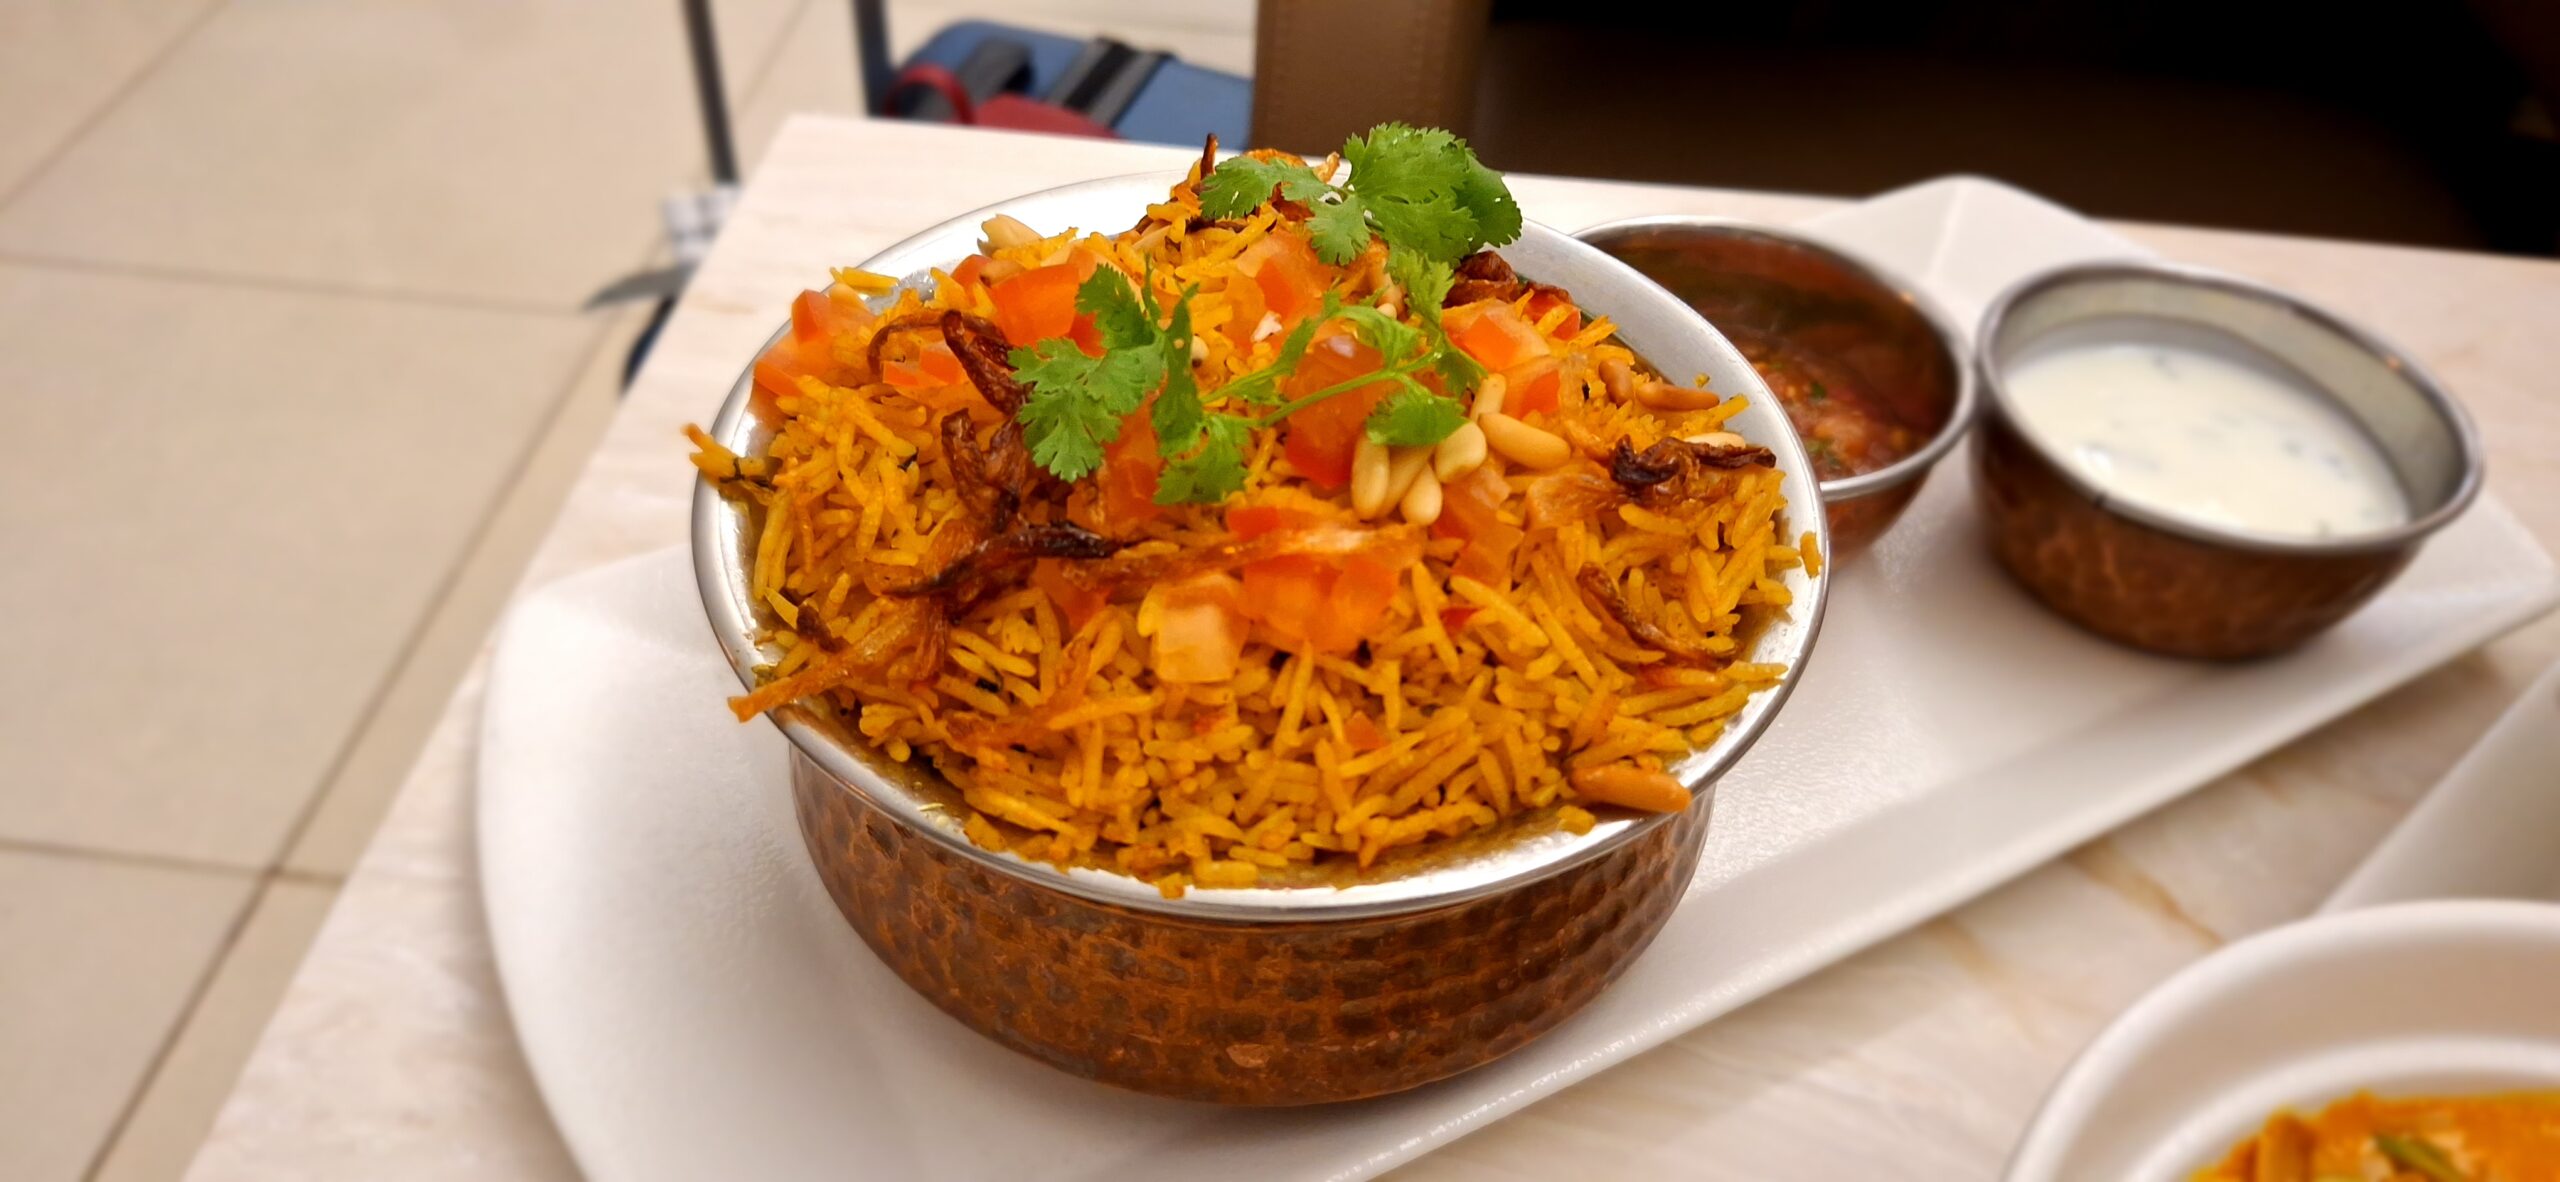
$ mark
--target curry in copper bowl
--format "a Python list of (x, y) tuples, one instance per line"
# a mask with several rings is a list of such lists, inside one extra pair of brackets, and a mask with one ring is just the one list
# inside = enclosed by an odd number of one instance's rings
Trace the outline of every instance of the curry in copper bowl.
[(1693, 307), (1742, 351), (1779, 401), (1803, 442), (1818, 481), (1837, 549), (1845, 553), (1885, 533), (1915, 495), (1933, 465), (1955, 446), (1973, 415), (1974, 392), (1959, 340), (1944, 317), (1916, 287), (1857, 257), (1803, 234), (1706, 217), (1658, 216), (1611, 222), (1585, 230), (1576, 236), (1627, 263)]

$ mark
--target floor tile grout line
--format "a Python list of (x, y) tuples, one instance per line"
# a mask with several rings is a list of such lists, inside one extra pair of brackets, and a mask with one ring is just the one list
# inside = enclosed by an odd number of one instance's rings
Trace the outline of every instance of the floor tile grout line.
[(171, 855), (96, 847), (0, 835), (0, 852), (66, 859), (104, 862), (132, 868), (144, 868), (236, 877), (249, 877), (266, 873), (265, 868)]
[(18, 181), (0, 194), (0, 211), (4, 211), (50, 172), (75, 146), (100, 125), (221, 11), (228, 6), (227, 0), (212, 0), (163, 46), (138, 67), (46, 152)]
[(199, 974), (175, 1020), (168, 1027), (152, 1057), (105, 1132), (81, 1174), (82, 1182), (93, 1182), (126, 1131), (146, 1095), (162, 1073), (186, 1029), (202, 1007), (213, 986), (266, 895), (275, 877), (272, 871), (259, 872), (248, 897), (227, 928), (219, 947)]
[[(462, 578), (473, 555), (487, 539), (499, 516), (504, 512), (508, 495), (522, 482), (542, 444), (566, 412), (578, 380), (609, 345), (614, 318), (607, 316), (557, 387), (551, 405), (525, 441), (498, 493), (473, 527), (452, 566), (439, 579), (426, 610), (404, 638), (398, 650), (268, 860), (269, 873), (282, 869), (311, 824), (407, 668), (415, 661), (436, 618)], [(654, 256), (662, 240), (655, 238), (641, 260)]]
[(585, 308), (527, 301), (502, 300), (391, 288), (367, 288), (274, 277), (27, 254), (0, 249), (0, 264), (127, 278), (204, 285), (253, 288), (284, 293), (414, 304), (467, 311), (564, 317), (585, 315)]

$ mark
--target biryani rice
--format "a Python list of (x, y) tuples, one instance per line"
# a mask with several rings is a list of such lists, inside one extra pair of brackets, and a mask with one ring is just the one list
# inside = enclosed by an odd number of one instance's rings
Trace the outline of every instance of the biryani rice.
[[(1368, 866), (1386, 852), (1532, 818), (1587, 832), (1597, 768), (1657, 769), (1714, 740), (1737, 710), (1786, 674), (1783, 666), (1742, 660), (1754, 614), (1788, 606), (1787, 569), (1817, 569), (1812, 534), (1783, 538), (1780, 473), (1765, 465), (1722, 474), (1721, 496), (1669, 512), (1633, 504), (1556, 525), (1525, 520), (1522, 495), (1544, 474), (1486, 462), (1509, 487), (1498, 520), (1526, 532), (1502, 577), (1489, 582), (1451, 572), (1465, 540), (1431, 535), (1396, 580), (1384, 620), (1356, 652), (1289, 651), (1255, 626), (1232, 679), (1208, 685), (1158, 677), (1150, 653), (1173, 605), (1161, 586), (1127, 588), (1077, 624), (1040, 578), (994, 595), (950, 621), (940, 667), (917, 679), (871, 665), (896, 599), (878, 592), (929, 567), (937, 528), (965, 510), (940, 439), (947, 414), (991, 425), (1002, 419), (966, 381), (893, 385), (868, 368), (873, 336), (890, 320), (941, 308), (995, 318), (989, 287), (935, 271), (930, 295), (904, 289), (877, 312), (864, 303), (881, 278), (842, 270), (825, 296), (844, 328), (828, 342), (843, 385), (807, 375), (759, 386), (758, 410), (776, 430), (765, 457), (738, 457), (692, 428), (701, 472), (750, 505), (757, 531), (749, 591), (775, 615), (763, 685), (731, 703), (741, 720), (796, 700), (834, 712), (893, 760), (929, 760), (966, 798), (971, 841), (1038, 861), (1111, 867), (1164, 888), (1245, 886), (1335, 860)], [(1115, 236), (1069, 232), (988, 253), (995, 272), (1060, 263), (1087, 251), (1170, 302), (1190, 287), (1202, 394), (1267, 363), (1280, 343), (1242, 259), (1263, 238), (1295, 231), (1270, 205), (1237, 223), (1208, 222), (1187, 180), (1135, 230)], [(1607, 322), (1558, 306), (1532, 315), (1526, 294), (1513, 306), (1548, 342), (1560, 368), (1559, 406), (1529, 415), (1530, 424), (1576, 438), (1646, 443), (1727, 429), (1742, 399), (1671, 413), (1614, 398), (1599, 376), (1602, 361), (1638, 364)], [(1363, 528), (1344, 494), (1314, 490), (1283, 455), (1285, 425), (1252, 438), (1244, 490), (1216, 505), (1169, 505), (1149, 521), (1111, 523), (1135, 555), (1228, 541), (1227, 512), (1267, 504)], [(1596, 565), (1631, 607), (1716, 659), (1677, 662), (1596, 614), (1575, 580)], [(1337, 290), (1356, 301), (1388, 284), (1375, 249), (1340, 272)], [(1090, 514), (1098, 495), (1082, 480), (1063, 511)]]

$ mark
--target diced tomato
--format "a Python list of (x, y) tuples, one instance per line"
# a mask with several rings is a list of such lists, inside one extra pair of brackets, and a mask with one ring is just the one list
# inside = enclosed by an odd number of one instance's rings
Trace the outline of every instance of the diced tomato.
[(1328, 593), (1324, 611), (1310, 639), (1325, 651), (1338, 652), (1351, 650), (1372, 633), (1391, 605), (1399, 578), (1397, 570), (1367, 557), (1355, 556), (1344, 561)]
[(799, 293), (792, 305), (792, 339), (802, 344), (823, 344), (831, 339), (835, 326), (835, 311), (832, 300), (822, 291), (810, 290)]
[(1075, 251), (1064, 262), (1030, 269), (992, 284), (988, 290), (994, 306), (996, 322), (1010, 343), (1021, 346), (1059, 337), (1073, 337), (1089, 354), (1099, 354), (1099, 339), (1076, 335), (1080, 325), (1088, 336), (1092, 331), (1089, 318), (1075, 311), (1077, 288), (1100, 267), (1100, 260), (1087, 251)]
[(1294, 230), (1277, 230), (1244, 251), (1237, 257), (1236, 269), (1254, 278), (1269, 311), (1277, 313), (1284, 324), (1291, 324), (1320, 308), (1323, 295), (1333, 283), (1329, 269), (1317, 259), (1305, 235)]
[(1247, 636), (1247, 624), (1240, 609), (1243, 591), (1237, 579), (1221, 572), (1208, 572), (1165, 587), (1156, 623), (1154, 669), (1159, 678), (1173, 682), (1200, 683), (1222, 682), (1234, 677)]
[(1224, 289), (1225, 299), (1233, 314), (1216, 329), (1227, 336), (1233, 348), (1240, 353), (1248, 352), (1255, 342), (1254, 337), (1268, 309), (1259, 285), (1253, 282), (1240, 280), (1229, 280)]
[(825, 343), (803, 343), (794, 336), (787, 336), (776, 342), (758, 359), (753, 368), (754, 385), (760, 390), (771, 396), (798, 393), (798, 378), (813, 375), (832, 384), (840, 375), (831, 350)]
[(1531, 297), (1527, 307), (1527, 318), (1534, 324), (1540, 322), (1554, 309), (1559, 306), (1571, 309), (1552, 331), (1555, 336), (1569, 337), (1580, 332), (1584, 323), (1582, 314), (1579, 308), (1552, 289), (1540, 288)]
[(1552, 350), (1548, 341), (1537, 333), (1534, 326), (1501, 301), (1487, 300), (1449, 310), (1443, 320), (1452, 340), (1469, 356), (1489, 369), (1508, 371), (1536, 357), (1547, 356)]
[[(1341, 487), (1349, 481), (1354, 451), (1370, 414), (1392, 388), (1384, 382), (1352, 389), (1294, 413), (1285, 420), (1284, 453), (1294, 467), (1312, 483), (1328, 492)], [(1301, 397), (1380, 368), (1380, 355), (1345, 332), (1327, 336), (1319, 335), (1284, 388), (1291, 397)]]
[(1248, 616), (1261, 624), (1278, 646), (1292, 650), (1313, 646), (1335, 575), (1333, 569), (1320, 559), (1302, 555), (1288, 555), (1246, 564), (1241, 572), (1245, 606)]
[(1124, 418), (1118, 437), (1105, 448), (1100, 480), (1106, 532), (1117, 533), (1130, 526), (1160, 517), (1164, 509), (1155, 503), (1162, 466), (1157, 439), (1147, 413), (1138, 413)]
[(832, 349), (835, 336), (869, 322), (869, 314), (857, 305), (840, 304), (824, 291), (813, 290), (800, 293), (791, 306), (791, 331), (769, 347), (753, 366), (754, 384), (769, 395), (796, 393), (800, 376), (815, 376), (834, 385), (844, 377)]
[(965, 380), (965, 375), (946, 341), (933, 341), (920, 350), (912, 360), (885, 360), (881, 379), (904, 390), (951, 385)]
[(1448, 607), (1440, 610), (1439, 617), (1443, 630), (1453, 635), (1462, 630), (1471, 619), (1483, 609), (1471, 604)]
[(1453, 564), (1453, 571), (1499, 590), (1509, 586), (1513, 553), (1526, 535), (1521, 528), (1499, 520), (1498, 509), (1509, 496), (1508, 483), (1488, 464), (1444, 488), (1442, 515), (1432, 526), (1434, 536), (1461, 538), (1467, 543)]
[(952, 280), (963, 286), (971, 286), (979, 284), (986, 267), (991, 260), (987, 256), (980, 254), (972, 254), (951, 272)]
[(1503, 411), (1517, 417), (1524, 417), (1532, 413), (1556, 411), (1559, 403), (1560, 389), (1559, 362), (1551, 355), (1534, 358), (1505, 372), (1507, 387)]
[(1353, 714), (1345, 724), (1345, 732), (1353, 750), (1361, 752), (1375, 751), (1386, 746), (1387, 741), (1374, 722), (1366, 714)]
[[(1286, 649), (1336, 653), (1349, 652), (1374, 631), (1392, 602), (1399, 575), (1397, 568), (1367, 556), (1356, 554), (1336, 560), (1307, 555), (1284, 555), (1247, 564), (1242, 568), (1243, 611), (1263, 627), (1275, 644)], [(1225, 521), (1230, 532), (1247, 539), (1277, 530), (1315, 525), (1321, 518), (1303, 510), (1263, 505), (1248, 505), (1229, 510)]]
[(1240, 538), (1251, 538), (1282, 528), (1302, 527), (1314, 523), (1316, 517), (1306, 511), (1267, 505), (1243, 505), (1226, 511), (1225, 522), (1228, 530)]
[(1030, 583), (1044, 593), (1061, 612), (1070, 631), (1078, 629), (1108, 602), (1107, 590), (1084, 587), (1066, 577), (1064, 561), (1055, 559), (1043, 559), (1034, 563)]

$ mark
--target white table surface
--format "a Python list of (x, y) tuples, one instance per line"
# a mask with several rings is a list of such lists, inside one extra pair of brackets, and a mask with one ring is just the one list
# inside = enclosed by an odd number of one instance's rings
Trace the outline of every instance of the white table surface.
[[(2560, 621), (2544, 620), (1968, 905), (1406, 1167), (1399, 1179), (1730, 1178), (1974, 1178), (1992, 1175), (2049, 1080), (2105, 1019), (2162, 976), (2220, 943), (2308, 912), (2560, 650)], [(257, 1047), (189, 1176), (197, 1180), (559, 1178), (577, 1176), (517, 1051), (482, 922), (470, 817), (473, 758), (484, 658), (463, 681)], [(787, 124), (576, 486), (526, 578), (526, 586), (683, 540), (691, 476), (679, 427), (708, 417), (798, 290), (933, 222), (1015, 194), (1093, 176), (1178, 166), (1194, 154), (1174, 149), (806, 116)], [(2245, 234), (2119, 224), (2116, 228), (2168, 256), (2245, 274), (2304, 294), (2386, 334), (2426, 363), (2475, 413), (2490, 444), (2490, 485), (2548, 548), (2560, 538), (2560, 263)], [(1528, 215), (1566, 229), (1640, 213), (1703, 212), (1788, 222), (1838, 205), (1827, 198), (1514, 176)]]

